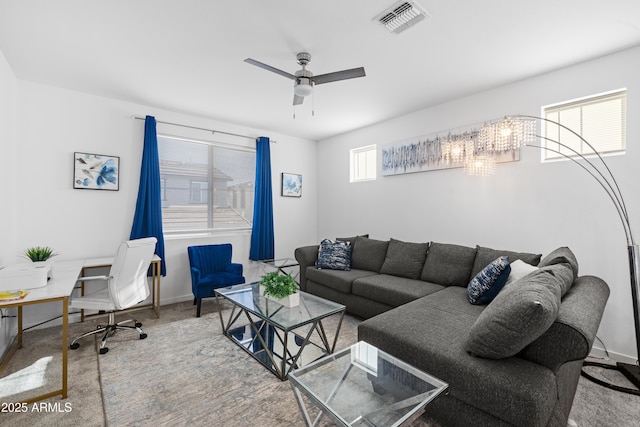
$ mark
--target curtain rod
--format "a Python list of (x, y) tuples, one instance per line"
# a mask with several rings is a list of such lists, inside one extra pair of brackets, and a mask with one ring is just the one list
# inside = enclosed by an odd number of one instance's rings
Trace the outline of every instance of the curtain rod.
[[(157, 120), (155, 121), (158, 123), (170, 125), (188, 128), (210, 132), (213, 134), (217, 133), (244, 138), (250, 139), (255, 141), (258, 138), (239, 134), (226, 132), (212, 129), (198, 127), (176, 123), (169, 122)], [(134, 116), (135, 119), (140, 120), (145, 120), (147, 117)], [(276, 143), (276, 140), (270, 140), (270, 142)]]

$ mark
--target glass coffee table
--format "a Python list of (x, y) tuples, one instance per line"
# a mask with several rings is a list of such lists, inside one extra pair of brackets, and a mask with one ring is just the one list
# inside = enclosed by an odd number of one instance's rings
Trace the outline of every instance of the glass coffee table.
[(290, 373), (289, 381), (307, 426), (317, 426), (326, 414), (332, 423), (342, 426), (399, 426), (410, 423), (423, 413), (429, 403), (448, 388), (448, 384), (388, 354), (365, 342), (360, 341), (352, 346)]
[[(292, 369), (302, 367), (334, 351), (345, 311), (346, 306), (300, 291), (300, 305), (289, 308), (260, 295), (258, 282), (250, 284), (243, 284), (215, 290), (223, 333), (283, 381), (287, 379), (289, 373)], [(322, 321), (333, 315), (340, 315), (331, 343)], [(223, 317), (221, 304), (224, 299), (234, 305), (226, 320)]]

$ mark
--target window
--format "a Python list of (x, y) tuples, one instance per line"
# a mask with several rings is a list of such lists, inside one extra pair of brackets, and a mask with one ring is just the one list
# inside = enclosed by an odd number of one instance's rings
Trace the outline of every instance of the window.
[(255, 171), (255, 149), (158, 135), (159, 160), (160, 166), (162, 201), (163, 231), (167, 234), (198, 233), (207, 233), (213, 230), (229, 230), (250, 229), (252, 224)]
[[(600, 153), (624, 153), (626, 148), (626, 89), (613, 92), (545, 107), (542, 110), (543, 117), (560, 123), (579, 134)], [(543, 135), (550, 139), (561, 143), (586, 156), (594, 154), (592, 149), (575, 135), (567, 130), (557, 125), (543, 121)], [(548, 140), (544, 144), (551, 150), (543, 150), (543, 160), (559, 159), (568, 156), (575, 156), (574, 152), (567, 148)]]
[(196, 181), (191, 181), (191, 199), (190, 203), (195, 204), (206, 204), (208, 201), (208, 193), (209, 189), (208, 182)]
[(376, 151), (377, 153), (376, 145), (366, 146), (350, 150), (350, 182), (357, 182), (371, 180), (376, 180), (376, 171), (377, 167), (376, 162)]

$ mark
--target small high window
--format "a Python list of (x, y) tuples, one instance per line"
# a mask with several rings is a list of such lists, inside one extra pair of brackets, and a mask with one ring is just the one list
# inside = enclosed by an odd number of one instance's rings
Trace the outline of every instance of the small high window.
[[(608, 93), (548, 106), (542, 108), (542, 116), (547, 119), (558, 122), (579, 134), (601, 154), (625, 154), (626, 144), (626, 89)], [(578, 137), (569, 131), (557, 125), (543, 121), (543, 135), (568, 147), (585, 156), (593, 155), (594, 151)], [(552, 141), (542, 141), (549, 150), (543, 150), (543, 160), (549, 160), (560, 159), (566, 156), (576, 156), (575, 152)]]
[(350, 182), (356, 182), (372, 180), (376, 180), (376, 151), (377, 153), (376, 145), (365, 146), (350, 150)]

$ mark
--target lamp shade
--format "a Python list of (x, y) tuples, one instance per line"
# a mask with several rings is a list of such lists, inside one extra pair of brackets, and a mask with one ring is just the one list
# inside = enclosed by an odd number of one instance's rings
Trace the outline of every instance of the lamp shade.
[(311, 95), (313, 88), (310, 82), (310, 79), (304, 78), (300, 78), (299, 80), (294, 87), (294, 93), (295, 95), (303, 97)]

